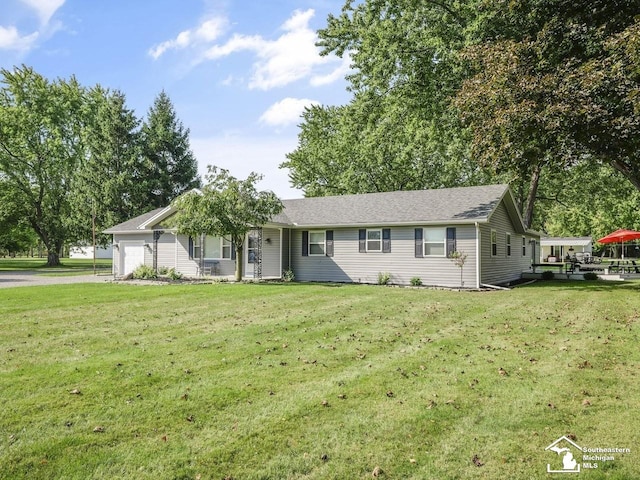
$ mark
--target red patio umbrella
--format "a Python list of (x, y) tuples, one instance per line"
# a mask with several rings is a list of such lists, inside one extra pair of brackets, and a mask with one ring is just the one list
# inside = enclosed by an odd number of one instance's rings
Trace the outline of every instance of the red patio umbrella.
[[(602, 243), (614, 243), (621, 242), (622, 245), (624, 242), (640, 238), (640, 232), (631, 230), (623, 229), (619, 229), (596, 241)], [(624, 259), (624, 248), (622, 248), (622, 259)]]

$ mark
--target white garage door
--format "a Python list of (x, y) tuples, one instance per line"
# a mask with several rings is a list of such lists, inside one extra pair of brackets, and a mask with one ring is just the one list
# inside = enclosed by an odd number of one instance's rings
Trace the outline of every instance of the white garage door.
[(144, 263), (144, 245), (129, 245), (123, 244), (123, 266), (122, 275), (126, 275), (133, 272), (136, 268)]

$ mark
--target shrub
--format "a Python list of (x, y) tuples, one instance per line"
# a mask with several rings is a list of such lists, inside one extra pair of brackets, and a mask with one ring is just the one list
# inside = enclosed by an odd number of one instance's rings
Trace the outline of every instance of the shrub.
[(410, 284), (413, 286), (421, 286), (422, 284), (422, 282), (420, 278), (418, 277), (413, 277), (412, 279), (411, 277)]
[(157, 275), (153, 268), (149, 266), (145, 265), (141, 265), (133, 271), (133, 279), (156, 279)]
[(378, 285), (388, 285), (390, 282), (391, 278), (391, 274), (388, 272), (379, 272), (378, 275)]
[(162, 266), (158, 268), (158, 274), (161, 275), (166, 275), (170, 272), (169, 271), (168, 267), (164, 266)]
[(291, 282), (295, 280), (295, 275), (293, 271), (294, 270), (288, 269), (287, 270), (283, 270), (282, 274), (282, 278), (284, 282)]
[(598, 280), (599, 277), (598, 276), (595, 272), (587, 272), (585, 273), (584, 274), (584, 280), (590, 280), (588, 281)]
[(545, 280), (552, 280), (554, 277), (554, 272), (550, 271), (551, 270), (547, 270), (542, 272), (542, 279)]
[(175, 268), (170, 268), (166, 273), (167, 276), (172, 280), (178, 280), (182, 278), (183, 276), (181, 273), (176, 271)]

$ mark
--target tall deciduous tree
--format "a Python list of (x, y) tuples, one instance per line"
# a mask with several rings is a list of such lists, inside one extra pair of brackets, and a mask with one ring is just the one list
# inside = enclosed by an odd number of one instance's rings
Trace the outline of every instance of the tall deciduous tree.
[(470, 34), (473, 44), (463, 49), (463, 56), (471, 61), (472, 73), (457, 94), (456, 104), (464, 120), (471, 127), (473, 151), (476, 158), (500, 170), (511, 170), (531, 179), (525, 210), (525, 223), (531, 224), (537, 190), (543, 170), (548, 169), (560, 175), (577, 162), (588, 158), (592, 161), (606, 163), (623, 174), (640, 189), (640, 165), (638, 154), (639, 121), (633, 107), (632, 92), (638, 89), (638, 74), (626, 69), (629, 50), (620, 47), (620, 37), (633, 34), (634, 17), (640, 10), (640, 1), (624, 0), (617, 2), (578, 0), (568, 2), (564, 0), (488, 0), (481, 3)]
[(201, 182), (197, 172), (197, 163), (189, 144), (189, 132), (178, 119), (172, 103), (168, 95), (163, 90), (155, 99), (153, 105), (149, 110), (142, 127), (142, 135), (143, 153), (147, 166), (147, 172), (146, 187), (149, 192), (151, 203), (156, 207), (166, 206), (174, 199), (183, 193), (200, 186)]
[(318, 32), (324, 54), (350, 55), (353, 71), (347, 78), (354, 98), (345, 107), (314, 107), (304, 114), (298, 147), (283, 165), (290, 168), (293, 184), (311, 195), (369, 190), (434, 187), (491, 181), (511, 182), (526, 223), (532, 226), (540, 182), (566, 174), (581, 161), (609, 165), (627, 177), (637, 188), (640, 184), (639, 58), (640, 28), (634, 19), (640, 11), (640, 0), (466, 0), (365, 0), (361, 2), (346, 1), (340, 16), (329, 16), (327, 27)]
[[(72, 213), (75, 229), (75, 237), (80, 241), (92, 239), (92, 222), (98, 233), (110, 226), (123, 222), (152, 208), (148, 198), (149, 193), (143, 190), (145, 179), (145, 170), (141, 152), (139, 127), (140, 122), (131, 110), (127, 108), (124, 94), (118, 91), (111, 92), (97, 85), (88, 92), (85, 107), (87, 120), (83, 133), (86, 155), (79, 167), (74, 178)], [(104, 244), (108, 239), (98, 234), (99, 243)]]
[(236, 261), (235, 280), (241, 282), (243, 274), (243, 246), (247, 233), (255, 227), (260, 227), (284, 209), (282, 203), (272, 191), (257, 191), (256, 185), (263, 177), (253, 172), (244, 180), (240, 180), (230, 175), (227, 170), (209, 166), (205, 185), (201, 192), (191, 191), (177, 198), (172, 204), (178, 209), (173, 221), (180, 233), (184, 233), (195, 237), (202, 234), (222, 236), (230, 240), (234, 244), (236, 252)]
[(370, 0), (356, 4), (346, 1), (341, 16), (329, 16), (327, 27), (319, 31), (319, 44), (325, 54), (350, 55), (353, 71), (348, 77), (354, 97), (348, 105), (341, 107), (312, 107), (304, 114), (297, 148), (282, 166), (290, 169), (292, 183), (309, 195), (318, 195), (429, 188), (477, 183), (486, 179), (486, 172), (470, 159), (463, 133), (449, 107), (449, 102), (463, 78), (456, 52), (465, 42), (465, 27), (474, 10), (462, 2), (401, 0)]
[(84, 91), (75, 79), (49, 81), (28, 67), (24, 66), (11, 71), (5, 69), (1, 71), (3, 85), (0, 94), (0, 173), (17, 198), (17, 203), (23, 207), (24, 217), (48, 250), (48, 265), (53, 266), (59, 265), (59, 255), (70, 234), (68, 218), (70, 208), (69, 197), (73, 177), (83, 155), (81, 132), (83, 121), (82, 107)]

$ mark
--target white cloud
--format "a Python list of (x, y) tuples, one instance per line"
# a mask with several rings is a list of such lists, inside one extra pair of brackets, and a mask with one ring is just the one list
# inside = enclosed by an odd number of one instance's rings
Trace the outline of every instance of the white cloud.
[(350, 65), (351, 61), (351, 58), (349, 54), (345, 54), (345, 55), (342, 59), (341, 64), (328, 74), (320, 75), (314, 75), (310, 80), (310, 84), (315, 87), (320, 86), (328, 85), (343, 79), (351, 69)]
[(33, 48), (38, 40), (45, 39), (49, 37), (60, 28), (61, 24), (53, 25), (48, 24), (55, 13), (65, 2), (65, 0), (20, 0), (26, 5), (33, 10), (39, 19), (40, 25), (38, 30), (29, 34), (22, 34), (14, 25), (4, 26), (0, 25), (0, 49), (5, 50), (12, 50), (21, 52), (25, 52)]
[[(287, 85), (304, 78), (310, 78), (311, 86), (320, 86), (327, 85), (341, 79), (348, 70), (348, 60), (342, 62), (334, 56), (320, 56), (320, 50), (316, 45), (318, 38), (316, 32), (308, 26), (315, 13), (313, 9), (302, 11), (296, 9), (280, 27), (281, 35), (274, 39), (268, 39), (260, 35), (247, 35), (236, 32), (224, 42), (215, 43), (226, 30), (229, 24), (226, 18), (216, 17), (206, 21), (196, 28), (183, 31), (174, 38), (153, 46), (149, 51), (149, 55), (157, 59), (169, 50), (197, 47), (191, 51), (194, 56), (191, 66), (197, 65), (205, 61), (216, 60), (243, 52), (252, 52), (254, 56), (251, 75), (247, 83), (250, 89), (266, 90)], [(326, 70), (319, 74), (320, 69)], [(335, 68), (336, 63), (341, 64)]]
[[(333, 62), (335, 59), (331, 57), (321, 57), (315, 44), (317, 40), (317, 34), (309, 26), (309, 22), (314, 15), (314, 10), (310, 9), (305, 11), (295, 10), (292, 15), (280, 28), (285, 32), (275, 40), (268, 40), (258, 35), (249, 36), (240, 34), (236, 34), (223, 45), (214, 45), (205, 52), (204, 59), (213, 60), (243, 51), (253, 51), (257, 58), (253, 65), (253, 73), (249, 83), (249, 88), (265, 90), (286, 85), (311, 75), (316, 67)], [(325, 75), (323, 84), (329, 83), (330, 78)]]
[[(248, 85), (250, 89), (266, 90), (287, 85), (303, 78), (311, 76), (318, 67), (335, 63), (335, 57), (321, 57), (319, 49), (316, 45), (318, 38), (315, 31), (309, 28), (309, 23), (315, 13), (313, 9), (303, 11), (296, 10), (288, 20), (284, 22), (280, 28), (284, 33), (274, 40), (269, 40), (259, 35), (250, 35), (234, 34), (226, 43), (212, 46), (204, 53), (203, 60), (214, 60), (244, 51), (253, 51), (257, 58), (253, 64), (253, 72)], [(329, 84), (339, 79), (344, 70), (342, 66), (328, 74), (312, 77), (312, 85), (316, 86)]]
[(28, 50), (32, 47), (39, 36), (39, 32), (35, 32), (29, 35), (21, 36), (17, 29), (13, 26), (7, 27), (0, 26), (0, 49), (9, 50), (17, 50), (19, 51)]
[(55, 13), (65, 2), (65, 0), (22, 0), (22, 2), (30, 7), (35, 10), (39, 18), (42, 25), (47, 25), (52, 17)]
[(259, 189), (272, 191), (281, 198), (302, 198), (302, 192), (290, 186), (288, 175), (288, 171), (278, 168), (280, 164), (286, 160), (286, 154), (293, 151), (298, 143), (296, 138), (259, 137), (249, 136), (237, 133), (229, 133), (220, 136), (203, 138), (190, 138), (191, 148), (198, 161), (199, 173), (204, 177), (207, 172), (207, 165), (212, 165), (229, 170), (232, 175), (238, 178), (244, 179), (253, 171), (263, 175), (263, 180), (258, 184)]
[(305, 107), (313, 105), (317, 105), (321, 102), (309, 99), (298, 99), (288, 97), (274, 104), (267, 109), (260, 118), (260, 121), (271, 126), (286, 126), (300, 122), (300, 117)]
[(184, 49), (196, 45), (211, 43), (226, 31), (228, 23), (227, 19), (223, 17), (213, 17), (202, 22), (199, 26), (194, 29), (182, 31), (173, 39), (165, 41), (151, 48), (148, 53), (156, 60), (167, 51), (173, 49)]

